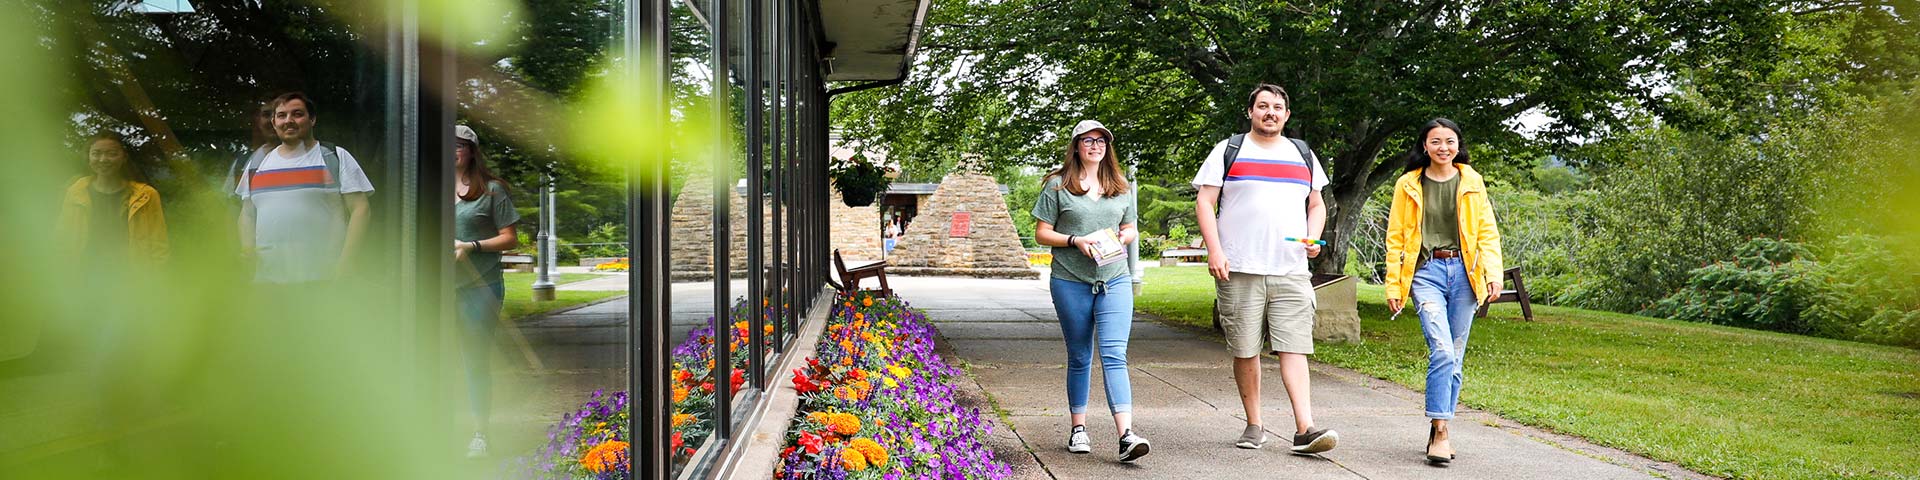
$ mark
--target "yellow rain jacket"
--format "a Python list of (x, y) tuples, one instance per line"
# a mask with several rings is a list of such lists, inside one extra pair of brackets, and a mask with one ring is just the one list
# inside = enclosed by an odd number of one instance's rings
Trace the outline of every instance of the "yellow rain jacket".
[[(1457, 212), (1463, 261), (1478, 302), (1484, 302), (1489, 295), (1487, 283), (1500, 280), (1504, 270), (1496, 218), (1483, 178), (1469, 165), (1459, 165), (1460, 182), (1458, 186)], [(1385, 291), (1388, 299), (1410, 300), (1410, 287), (1422, 247), (1421, 228), (1423, 188), (1420, 178), (1424, 171), (1411, 171), (1402, 175), (1395, 183), (1385, 240)]]
[[(167, 226), (159, 194), (155, 189), (145, 183), (131, 181), (127, 187), (130, 191), (126, 206), (128, 226), (129, 258), (143, 263), (147, 266), (156, 266), (166, 262), (170, 254)], [(89, 238), (88, 227), (92, 198), (88, 191), (93, 177), (89, 176), (75, 181), (67, 190), (57, 230), (62, 245), (72, 249), (70, 253), (76, 254), (83, 250)]]

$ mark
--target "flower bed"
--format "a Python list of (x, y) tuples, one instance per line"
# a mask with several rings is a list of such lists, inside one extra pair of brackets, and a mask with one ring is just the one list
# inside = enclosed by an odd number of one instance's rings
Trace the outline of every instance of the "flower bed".
[[(596, 390), (580, 410), (567, 414), (548, 431), (549, 442), (530, 457), (521, 459), (520, 477), (546, 479), (610, 479), (627, 478), (630, 465), (626, 456), (629, 415), (626, 408), (629, 401), (626, 392), (617, 392), (609, 396)], [(690, 331), (688, 338), (672, 350), (671, 393), (675, 413), (671, 420), (671, 444), (674, 463), (685, 462), (713, 431), (711, 416), (715, 402), (714, 367), (712, 344), (715, 338), (711, 325)], [(730, 329), (730, 391), (737, 392), (745, 379), (747, 324), (746, 320), (736, 320)], [(749, 305), (744, 301), (734, 305), (729, 319), (748, 319)], [(772, 349), (772, 325), (765, 325), (763, 348)], [(780, 318), (770, 307), (766, 313), (772, 318)]]
[(900, 299), (875, 297), (864, 292), (835, 306), (815, 356), (807, 359), (806, 366), (796, 370), (792, 381), (801, 398), (775, 477), (782, 479), (840, 479), (844, 478), (899, 479), (1001, 479), (1011, 475), (1010, 467), (995, 459), (985, 440), (991, 430), (978, 411), (956, 405), (953, 381), (964, 374), (933, 353), (936, 331), (920, 312), (912, 310)]
[(630, 264), (627, 258), (622, 258), (612, 261), (598, 264), (593, 267), (593, 271), (606, 272), (627, 272), (630, 268)]

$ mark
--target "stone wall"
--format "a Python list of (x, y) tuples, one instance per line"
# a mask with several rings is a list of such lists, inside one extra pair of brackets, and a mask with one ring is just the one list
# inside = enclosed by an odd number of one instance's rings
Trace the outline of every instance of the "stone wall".
[[(949, 275), (1006, 278), (1039, 278), (1039, 273), (1028, 266), (1024, 252), (997, 184), (992, 178), (963, 166), (943, 179), (937, 191), (921, 205), (917, 216), (899, 241), (889, 261), (888, 273), (903, 275)], [(971, 229), (960, 236), (950, 235), (955, 212), (968, 212)]]
[(878, 203), (862, 207), (849, 207), (843, 203), (836, 189), (828, 201), (829, 207), (831, 248), (840, 250), (843, 258), (847, 261), (873, 261), (883, 259), (883, 242)]
[[(703, 281), (712, 279), (713, 255), (715, 240), (713, 219), (714, 207), (711, 177), (696, 176), (688, 179), (675, 199), (671, 212), (670, 252), (672, 278), (676, 281)], [(730, 275), (744, 279), (747, 259), (746, 199), (735, 189), (729, 189)], [(762, 220), (766, 232), (772, 236), (771, 217)]]

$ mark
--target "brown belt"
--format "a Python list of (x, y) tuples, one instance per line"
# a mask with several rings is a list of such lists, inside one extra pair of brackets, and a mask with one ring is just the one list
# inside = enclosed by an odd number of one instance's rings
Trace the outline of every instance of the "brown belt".
[(1435, 250), (1430, 252), (1430, 257), (1436, 259), (1445, 259), (1460, 256), (1460, 253), (1456, 250)]

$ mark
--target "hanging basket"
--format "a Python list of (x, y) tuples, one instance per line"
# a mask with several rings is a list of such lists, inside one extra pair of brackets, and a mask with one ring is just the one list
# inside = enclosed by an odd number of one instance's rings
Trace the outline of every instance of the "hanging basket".
[(850, 207), (863, 207), (872, 205), (876, 197), (876, 192), (870, 190), (854, 189), (841, 189), (841, 195), (844, 204)]

